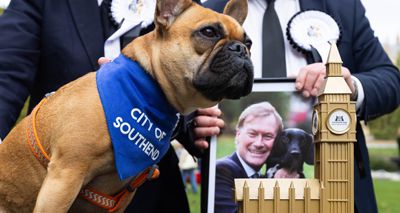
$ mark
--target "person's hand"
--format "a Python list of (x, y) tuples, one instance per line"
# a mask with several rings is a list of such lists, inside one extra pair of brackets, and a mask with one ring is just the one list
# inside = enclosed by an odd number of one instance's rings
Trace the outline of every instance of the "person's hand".
[[(304, 97), (317, 96), (319, 91), (323, 85), (324, 79), (326, 75), (326, 66), (322, 63), (313, 63), (315, 64), (310, 64), (302, 68), (299, 73), (296, 79), (296, 90), (301, 92)], [(346, 67), (342, 67), (342, 74), (346, 82), (349, 86), (353, 94), (355, 90), (353, 83), (350, 71)]]
[(206, 137), (214, 136), (219, 134), (221, 130), (224, 126), (224, 121), (220, 118), (218, 117), (221, 115), (221, 111), (216, 107), (211, 107), (209, 108), (198, 109), (197, 111), (197, 115), (194, 119), (194, 128), (195, 140), (194, 142), (196, 147), (200, 149), (207, 149), (208, 147), (208, 143), (206, 139)]
[(104, 57), (100, 57), (98, 60), (98, 64), (101, 66), (107, 63), (111, 62), (111, 59)]
[(295, 171), (296, 172), (290, 172), (287, 170), (283, 168), (282, 168), (278, 170), (277, 171), (274, 176), (274, 178), (299, 178), (299, 174)]

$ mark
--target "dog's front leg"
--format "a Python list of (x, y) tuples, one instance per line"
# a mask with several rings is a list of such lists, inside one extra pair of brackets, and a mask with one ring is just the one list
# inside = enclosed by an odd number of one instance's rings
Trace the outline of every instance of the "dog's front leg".
[(59, 212), (67, 212), (76, 198), (83, 184), (87, 170), (83, 164), (76, 159), (71, 162), (59, 161), (51, 162), (48, 167), (48, 172), (39, 193), (36, 203), (34, 211), (35, 213), (52, 212), (52, 213)]

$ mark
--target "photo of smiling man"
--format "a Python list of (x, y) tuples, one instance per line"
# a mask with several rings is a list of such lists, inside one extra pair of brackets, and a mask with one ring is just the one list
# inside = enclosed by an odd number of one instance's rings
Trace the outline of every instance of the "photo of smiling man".
[(262, 173), (260, 171), (262, 167), (265, 163), (272, 149), (276, 136), (282, 131), (283, 125), (282, 118), (273, 106), (268, 101), (253, 104), (244, 109), (240, 115), (236, 126), (235, 141), (236, 151), (232, 154), (216, 161), (215, 194), (215, 212), (237, 212), (237, 206), (233, 199), (234, 181), (235, 178), (260, 178)]

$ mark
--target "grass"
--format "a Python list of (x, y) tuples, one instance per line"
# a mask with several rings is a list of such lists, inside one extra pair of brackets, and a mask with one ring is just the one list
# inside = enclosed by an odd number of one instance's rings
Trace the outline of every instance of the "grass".
[[(202, 187), (198, 186), (198, 192), (199, 193), (195, 194), (189, 189), (187, 191), (188, 201), (189, 199), (190, 211), (192, 213), (200, 213), (201, 209), (201, 202), (200, 198), (201, 192), (201, 188)], [(190, 185), (189, 183), (188, 185)]]
[[(400, 182), (396, 181), (384, 180), (380, 180), (374, 179), (374, 185), (375, 193), (378, 205), (378, 209), (380, 213), (395, 213), (400, 212), (400, 204), (398, 200), (399, 196), (398, 195), (400, 191)], [(371, 168), (376, 160), (377, 159), (384, 159), (399, 156), (398, 148), (371, 148), (367, 151), (369, 151), (370, 160)], [(378, 164), (375, 168), (376, 169), (380, 169)], [(382, 163), (380, 166), (384, 166)], [(397, 170), (398, 172), (398, 167)]]
[(369, 151), (370, 168), (373, 170), (384, 170), (392, 172), (396, 171), (400, 171), (398, 166), (395, 162), (394, 159), (399, 157), (399, 153), (397, 148), (370, 148)]
[(400, 188), (400, 182), (385, 180), (374, 180), (374, 185), (375, 193), (378, 205), (378, 209), (380, 213), (395, 213), (400, 212), (399, 196)]
[(378, 156), (393, 157), (399, 156), (399, 154), (398, 149), (394, 148), (369, 148), (368, 150), (370, 157), (374, 156)]

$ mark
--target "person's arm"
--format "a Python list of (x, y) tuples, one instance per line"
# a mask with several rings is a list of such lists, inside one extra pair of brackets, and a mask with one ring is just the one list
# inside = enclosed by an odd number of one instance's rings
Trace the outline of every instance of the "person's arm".
[[(355, 5), (354, 14), (355, 20), (352, 45), (353, 49), (354, 63), (355, 70), (351, 70), (352, 74), (361, 82), (364, 91), (364, 102), (361, 109), (362, 114), (359, 115), (361, 120), (368, 121), (392, 111), (398, 107), (400, 103), (400, 74), (397, 68), (394, 66), (378, 40), (374, 35), (374, 33), (370, 26), (369, 22), (365, 16), (365, 9), (359, 0), (355, 0)], [(344, 59), (345, 65), (352, 62)]]
[(215, 195), (214, 212), (217, 213), (236, 213), (237, 211), (237, 205), (234, 201), (234, 175), (231, 167), (226, 164), (218, 164), (218, 162), (216, 167), (215, 188)]
[(13, 0), (8, 7), (0, 17), (0, 104), (0, 138), (4, 138), (14, 124), (23, 106), (24, 102), (28, 96), (36, 75), (38, 67), (38, 62), (40, 58), (40, 37), (42, 0)]
[[(356, 86), (359, 94), (363, 93), (363, 100), (356, 99), (358, 108), (358, 115), (360, 120), (368, 121), (392, 111), (398, 107), (400, 103), (400, 74), (387, 55), (379, 41), (375, 36), (365, 15), (365, 9), (359, 0), (355, 0), (351, 2), (346, 1), (346, 5), (341, 2), (331, 3), (332, 11), (339, 17), (338, 20), (343, 20), (340, 24), (343, 28), (342, 32), (343, 36), (338, 46), (344, 66), (343, 73), (345, 79), (354, 95)], [(321, 63), (315, 63), (307, 66), (300, 71), (296, 81), (296, 89), (302, 92), (304, 96), (315, 96), (323, 84), (325, 73), (325, 66)], [(355, 86), (353, 82), (358, 82), (362, 85)], [(359, 81), (353, 81), (354, 77)]]

